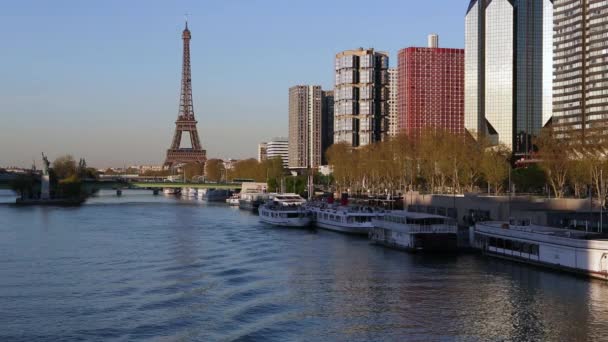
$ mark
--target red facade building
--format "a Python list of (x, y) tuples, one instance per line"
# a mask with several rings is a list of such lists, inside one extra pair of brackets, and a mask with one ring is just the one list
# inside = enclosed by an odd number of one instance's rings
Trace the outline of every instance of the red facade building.
[(414, 137), (419, 137), (421, 132), (430, 128), (445, 130), (454, 134), (464, 134), (464, 49), (456, 49), (432, 47), (427, 48), (411, 47), (399, 51), (398, 58), (398, 96), (397, 103), (399, 132)]

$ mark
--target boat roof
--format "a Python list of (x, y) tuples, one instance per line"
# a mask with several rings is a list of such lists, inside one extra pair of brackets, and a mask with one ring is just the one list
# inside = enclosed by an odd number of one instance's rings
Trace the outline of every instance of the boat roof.
[(387, 213), (387, 215), (391, 215), (395, 216), (411, 218), (415, 219), (436, 218), (440, 218), (445, 219), (450, 217), (448, 217), (434, 214), (423, 213), (413, 212), (401, 210), (395, 210)]
[(491, 221), (487, 222), (480, 222), (477, 224), (484, 226), (489, 226), (493, 228), (497, 228), (513, 230), (550, 236), (584, 240), (608, 240), (608, 235), (595, 232), (589, 232), (569, 229), (544, 226), (531, 224), (529, 225), (515, 225), (505, 221)]

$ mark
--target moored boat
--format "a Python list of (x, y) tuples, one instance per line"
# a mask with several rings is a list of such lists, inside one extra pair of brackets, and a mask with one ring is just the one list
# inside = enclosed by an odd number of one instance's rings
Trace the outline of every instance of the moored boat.
[(384, 216), (386, 211), (368, 207), (359, 207), (339, 206), (335, 207), (329, 206), (310, 206), (309, 208), (315, 225), (319, 228), (350, 234), (367, 235), (374, 226), (371, 220)]
[(452, 252), (457, 249), (457, 224), (454, 219), (442, 216), (420, 213), (416, 213), (404, 211), (393, 211), (383, 216), (373, 220), (374, 227), (369, 234), (369, 238), (375, 243), (404, 250), (413, 251)]
[(202, 198), (207, 201), (210, 202), (222, 202), (226, 201), (226, 199), (230, 197), (231, 194), (229, 190), (223, 189), (209, 189)]
[(309, 211), (302, 206), (307, 201), (296, 194), (278, 194), (266, 203), (260, 206), (259, 209), (260, 221), (269, 224), (276, 226), (289, 227), (308, 227), (311, 225), (312, 221)]
[(185, 191), (188, 197), (197, 198), (199, 193), (199, 190), (195, 188), (187, 188), (187, 191)]
[(270, 199), (270, 194), (266, 193), (242, 193), (239, 200), (239, 209), (250, 211), (254, 213), (258, 213), (258, 210), (260, 206)]
[(176, 188), (170, 187), (172, 188), (165, 188), (163, 189), (163, 193), (166, 195), (179, 195), (181, 191), (181, 189), (180, 188)]
[(226, 203), (230, 205), (231, 206), (239, 206), (240, 194), (236, 193), (238, 194), (233, 194), (232, 196), (227, 199), (226, 198)]
[(599, 279), (608, 280), (608, 235), (596, 233), (543, 226), (531, 224), (529, 219), (512, 219), (508, 222), (479, 222), (470, 228), (470, 239), (472, 246), (487, 255), (580, 274)]

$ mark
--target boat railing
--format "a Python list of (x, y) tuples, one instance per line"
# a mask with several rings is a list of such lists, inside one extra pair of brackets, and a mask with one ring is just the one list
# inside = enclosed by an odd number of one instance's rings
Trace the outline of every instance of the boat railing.
[(457, 226), (453, 225), (440, 224), (438, 225), (425, 225), (407, 224), (405, 230), (409, 233), (457, 233)]

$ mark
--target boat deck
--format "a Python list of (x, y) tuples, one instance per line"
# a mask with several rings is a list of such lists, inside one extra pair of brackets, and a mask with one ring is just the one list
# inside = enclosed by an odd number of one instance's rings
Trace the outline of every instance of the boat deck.
[(515, 225), (504, 222), (481, 222), (477, 224), (482, 227), (485, 226), (491, 228), (525, 232), (530, 233), (566, 238), (582, 240), (604, 240), (608, 241), (608, 234), (604, 233), (590, 232), (560, 228), (541, 226), (532, 224), (528, 225)]

